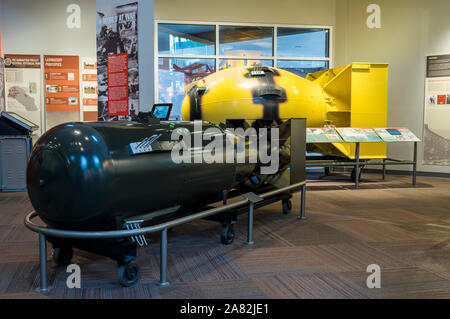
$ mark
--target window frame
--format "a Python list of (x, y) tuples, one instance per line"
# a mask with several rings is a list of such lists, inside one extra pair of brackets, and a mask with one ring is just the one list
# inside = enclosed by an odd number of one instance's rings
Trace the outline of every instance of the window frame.
[[(277, 67), (279, 60), (314, 61), (327, 61), (330, 69), (334, 67), (334, 39), (333, 26), (327, 25), (309, 25), (277, 24), (255, 23), (225, 22), (201, 21), (164, 20), (154, 20), (154, 97), (155, 103), (159, 103), (158, 89), (159, 81), (158, 72), (159, 66), (158, 62), (160, 58), (182, 58), (205, 59), (215, 59), (215, 72), (218, 72), (219, 62), (220, 59), (235, 59), (242, 60), (243, 56), (237, 56), (219, 55), (219, 46), (220, 42), (219, 35), (219, 26), (242, 26), (265, 27), (271, 27), (274, 29), (273, 34), (273, 56), (258, 56), (246, 57), (247, 59), (256, 60), (272, 60), (274, 67)], [(158, 43), (158, 28), (159, 24), (203, 25), (215, 26), (215, 55), (195, 55), (187, 54), (183, 55), (177, 54), (159, 54)], [(277, 53), (277, 49), (278, 27), (284, 28), (315, 29), (327, 29), (329, 33), (328, 36), (328, 57), (321, 58), (315, 57), (279, 57)]]

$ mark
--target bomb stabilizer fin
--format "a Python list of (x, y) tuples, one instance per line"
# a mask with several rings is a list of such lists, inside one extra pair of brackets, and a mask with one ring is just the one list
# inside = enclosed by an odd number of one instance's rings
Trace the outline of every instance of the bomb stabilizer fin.
[[(376, 63), (353, 63), (351, 64), (307, 75), (307, 79), (321, 86), (323, 89), (326, 107), (325, 112), (325, 124), (332, 125), (339, 127), (385, 127), (387, 124), (388, 65)], [(332, 144), (325, 144), (315, 145), (315, 150), (322, 153), (355, 158), (355, 144), (351, 143), (336, 143)], [(386, 147), (385, 143), (361, 143), (360, 158), (386, 158)]]

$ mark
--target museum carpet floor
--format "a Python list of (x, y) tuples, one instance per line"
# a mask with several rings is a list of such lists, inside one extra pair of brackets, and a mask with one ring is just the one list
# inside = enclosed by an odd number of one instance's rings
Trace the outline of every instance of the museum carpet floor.
[[(0, 193), (0, 298), (381, 298), (450, 298), (450, 179), (418, 177), (418, 187), (411, 187), (410, 177), (388, 175), (387, 181), (379, 181), (379, 175), (363, 174), (365, 181), (359, 190), (355, 190), (350, 182), (333, 177), (326, 181), (315, 179), (309, 181), (307, 196), (307, 220), (299, 221), (296, 215), (299, 209), (299, 196), (295, 195), (292, 215), (282, 215), (279, 202), (255, 212), (254, 235), (255, 245), (245, 245), (247, 222), (244, 214), (235, 227), (236, 239), (230, 246), (220, 244), (220, 224), (201, 220), (178, 227), (169, 233), (168, 278), (172, 285), (160, 288), (156, 283), (159, 279), (159, 235), (149, 236), (150, 247), (139, 249), (137, 261), (141, 268), (141, 281), (133, 288), (123, 288), (118, 284), (116, 263), (108, 259), (76, 250), (73, 262), (81, 266), (81, 289), (69, 289), (66, 285), (66, 267), (58, 267), (51, 260), (51, 248), (48, 249), (48, 274), (50, 291), (46, 295), (39, 293), (38, 236), (24, 227), (22, 218), (33, 209), (25, 193)], [(367, 268), (371, 263), (381, 266), (381, 289), (369, 289), (366, 284)]]

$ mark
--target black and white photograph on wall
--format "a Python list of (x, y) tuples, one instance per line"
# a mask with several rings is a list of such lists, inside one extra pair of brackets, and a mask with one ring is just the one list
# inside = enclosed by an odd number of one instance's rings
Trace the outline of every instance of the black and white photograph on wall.
[[(105, 121), (129, 119), (138, 113), (139, 109), (139, 73), (138, 69), (137, 20), (138, 9), (137, 2), (130, 2), (122, 0), (99, 0), (97, 3), (97, 49), (98, 71), (98, 121)], [(123, 53), (128, 53), (129, 112), (128, 116), (110, 116), (108, 112), (108, 85), (107, 62), (107, 56), (113, 54), (120, 54)]]
[(2, 58), (0, 56), (0, 112), (5, 111), (5, 107), (4, 90), (4, 62)]

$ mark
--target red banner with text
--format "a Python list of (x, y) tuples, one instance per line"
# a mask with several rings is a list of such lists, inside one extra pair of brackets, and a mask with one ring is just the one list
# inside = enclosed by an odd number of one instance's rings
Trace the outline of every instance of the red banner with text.
[(108, 116), (129, 115), (128, 92), (128, 56), (127, 52), (122, 54), (116, 54), (108, 55), (107, 60), (108, 88)]

